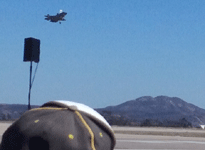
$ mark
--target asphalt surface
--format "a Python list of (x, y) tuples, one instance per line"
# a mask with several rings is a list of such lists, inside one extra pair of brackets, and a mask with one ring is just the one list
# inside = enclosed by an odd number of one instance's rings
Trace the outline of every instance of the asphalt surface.
[(117, 141), (117, 143), (115, 147), (115, 150), (145, 150), (143, 149), (150, 150), (156, 149), (165, 150), (204, 150), (205, 148), (205, 138), (191, 137), (170, 136), (150, 135), (140, 135), (120, 134), (115, 134)]
[(115, 135), (117, 140), (117, 144), (116, 145), (115, 150), (140, 150), (144, 149), (149, 150), (157, 149), (164, 150), (204, 150), (205, 148), (205, 130), (199, 129), (195, 129), (173, 128), (160, 128), (138, 127), (121, 127), (113, 126), (113, 130), (115, 131)]
[[(116, 143), (115, 150), (145, 150), (143, 149), (150, 150), (157, 150), (155, 149), (162, 150), (204, 150), (205, 148), (205, 130), (199, 129), (186, 129), (164, 128), (146, 128), (136, 127), (138, 128), (132, 127), (118, 127), (114, 126), (113, 128), (115, 133), (116, 139)], [(7, 123), (3, 122), (5, 123), (0, 123), (0, 141), (1, 141), (3, 133), (11, 124), (12, 123)]]

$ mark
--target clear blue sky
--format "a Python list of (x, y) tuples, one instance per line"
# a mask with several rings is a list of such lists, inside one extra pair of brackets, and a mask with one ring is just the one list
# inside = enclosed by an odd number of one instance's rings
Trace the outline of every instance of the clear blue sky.
[[(33, 37), (41, 40), (41, 47), (40, 61), (38, 69), (31, 93), (31, 105), (35, 104), (40, 105), (48, 101), (62, 99), (83, 103), (94, 108), (98, 108), (122, 103), (128, 100), (132, 100), (142, 96), (155, 96), (164, 95), (172, 97), (177, 97), (205, 109), (205, 1), (201, 0), (48, 0), (23, 0), (19, 1), (13, 0), (1, 0), (0, 5), (0, 98), (0, 103), (14, 103), (27, 104), (28, 98), (29, 74), (29, 69), (30, 63), (23, 61), (24, 38)], [(66, 21), (61, 24), (48, 22), (43, 17), (47, 14), (54, 15), (61, 9), (67, 12)], [(36, 64), (34, 62), (33, 71)]]

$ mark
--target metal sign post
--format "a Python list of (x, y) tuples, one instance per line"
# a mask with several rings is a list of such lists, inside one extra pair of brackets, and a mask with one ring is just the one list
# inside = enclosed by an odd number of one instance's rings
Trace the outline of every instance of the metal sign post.
[(30, 61), (30, 75), (29, 84), (29, 88), (28, 101), (28, 110), (32, 109), (31, 108), (30, 103), (31, 89), (32, 85), (31, 81), (32, 75), (32, 61)]

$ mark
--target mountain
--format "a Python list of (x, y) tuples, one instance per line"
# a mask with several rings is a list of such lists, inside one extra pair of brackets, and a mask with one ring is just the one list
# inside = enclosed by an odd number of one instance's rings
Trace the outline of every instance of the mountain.
[[(188, 103), (181, 99), (176, 97), (158, 96), (154, 98), (150, 96), (146, 96), (135, 99), (128, 101), (119, 105), (113, 106), (109, 106), (104, 108), (94, 109), (97, 111), (112, 125), (117, 125), (140, 126), (153, 126), (174, 127), (198, 127), (205, 124), (205, 110), (196, 106), (192, 104)], [(18, 118), (27, 110), (28, 106), (19, 104), (0, 104), (0, 120), (14, 120)], [(33, 108), (40, 107), (38, 106), (30, 106)]]
[(194, 126), (192, 127), (197, 127), (201, 124), (205, 124), (205, 110), (194, 105), (186, 102), (181, 99), (176, 97), (158, 96), (154, 98), (150, 96), (146, 96), (135, 99), (136, 100), (131, 100), (116, 106), (110, 106), (105, 108), (97, 109), (96, 110), (105, 117), (107, 121), (111, 124), (131, 125), (152, 126), (171, 126), (175, 127), (180, 126), (189, 127)]
[[(17, 119), (28, 109), (28, 105), (16, 104), (0, 104), (0, 120), (13, 120)], [(39, 107), (40, 106), (36, 106), (34, 105), (30, 107), (33, 108)]]

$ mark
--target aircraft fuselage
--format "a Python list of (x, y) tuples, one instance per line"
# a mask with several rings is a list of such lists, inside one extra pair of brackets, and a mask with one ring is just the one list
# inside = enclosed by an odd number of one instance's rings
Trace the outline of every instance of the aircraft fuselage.
[(54, 16), (50, 16), (49, 14), (45, 16), (45, 20), (52, 22), (65, 21), (64, 17), (66, 17), (64, 16), (68, 14), (65, 12), (61, 12), (63, 13), (58, 13)]

